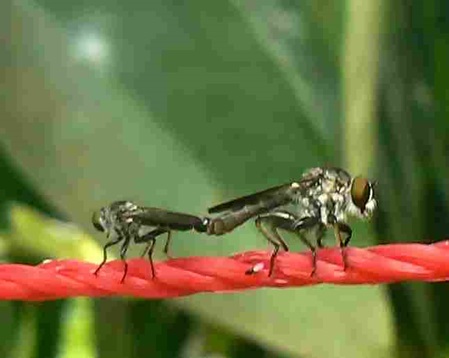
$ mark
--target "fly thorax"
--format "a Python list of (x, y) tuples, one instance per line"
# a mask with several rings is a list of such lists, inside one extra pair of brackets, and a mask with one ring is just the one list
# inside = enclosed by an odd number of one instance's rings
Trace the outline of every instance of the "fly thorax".
[(122, 211), (125, 212), (130, 212), (138, 210), (138, 205), (130, 201), (125, 201), (123, 205), (122, 206)]
[(329, 215), (329, 211), (327, 207), (325, 206), (321, 206), (320, 209), (320, 220), (324, 225), (329, 226), (330, 223), (328, 221)]
[(114, 230), (115, 223), (114, 222), (114, 215), (110, 212), (111, 211), (106, 209), (102, 209), (99, 221), (104, 230), (104, 231), (108, 236), (111, 235)]
[(306, 208), (310, 206), (310, 201), (309, 197), (304, 197), (299, 200), (299, 197), (297, 201), (301, 206), (302, 206)]
[(333, 207), (333, 214), (339, 223), (340, 222), (345, 222), (347, 217), (346, 212), (346, 204), (347, 202), (346, 195), (338, 192), (331, 194), (332, 205)]
[(302, 195), (298, 193), (295, 193), (295, 194), (291, 196), (291, 203), (295, 205), (304, 205), (303, 203), (304, 199), (307, 199), (307, 196)]
[(321, 194), (320, 194), (317, 199), (321, 207), (322, 206), (326, 206), (328, 202), (330, 197), (329, 194), (325, 193)]
[(298, 218), (307, 217), (314, 217), (320, 214), (316, 211), (317, 207), (312, 197), (306, 196), (298, 196), (295, 201), (289, 204), (285, 205), (279, 208), (282, 211), (290, 212), (295, 214)]
[(332, 207), (332, 203), (330, 201), (330, 195), (326, 193), (322, 193), (324, 194), (319, 195), (317, 199), (317, 203), (319, 207), (319, 210), (320, 220), (324, 225), (328, 226), (329, 224), (328, 219), (329, 215), (331, 212), (328, 208)]
[(330, 193), (335, 191), (336, 186), (336, 182), (333, 180), (323, 180), (321, 184), (321, 188), (323, 193)]

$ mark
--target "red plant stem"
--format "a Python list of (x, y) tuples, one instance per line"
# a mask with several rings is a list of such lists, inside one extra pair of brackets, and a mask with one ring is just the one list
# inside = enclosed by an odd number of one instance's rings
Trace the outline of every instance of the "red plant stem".
[[(124, 266), (122, 261), (116, 260), (108, 263), (102, 268), (97, 277), (93, 274), (98, 264), (69, 260), (52, 260), (36, 266), (16, 264), (0, 264), (0, 300), (48, 300), (78, 296), (89, 296), (93, 297), (123, 295), (147, 298), (166, 298), (184, 296), (202, 292), (226, 292), (265, 287), (296, 287), (323, 283), (342, 284), (376, 284), (406, 281), (449, 281), (449, 241), (443, 241), (431, 245), (419, 244), (396, 244), (382, 245), (361, 249), (352, 247), (347, 249), (348, 268), (344, 271), (339, 248), (327, 248), (318, 250), (317, 269), (315, 275), (311, 277), (312, 263), (310, 252), (300, 253), (282, 252), (277, 257), (273, 277), (267, 276), (271, 251), (254, 251), (241, 253), (230, 257), (192, 257), (172, 259), (154, 264), (157, 276), (152, 280), (150, 263), (144, 259), (136, 259), (128, 260), (129, 269), (125, 281), (121, 283)], [(250, 275), (244, 273), (251, 268), (257, 273)]]

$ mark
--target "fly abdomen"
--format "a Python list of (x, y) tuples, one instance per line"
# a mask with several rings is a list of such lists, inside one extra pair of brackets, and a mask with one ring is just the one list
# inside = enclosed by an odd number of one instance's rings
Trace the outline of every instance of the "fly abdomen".
[(205, 226), (205, 230), (208, 235), (222, 235), (227, 233), (246, 222), (249, 219), (259, 214), (265, 210), (265, 206), (261, 204), (246, 206), (239, 210), (226, 213), (216, 217), (212, 218), (206, 218), (204, 221)]

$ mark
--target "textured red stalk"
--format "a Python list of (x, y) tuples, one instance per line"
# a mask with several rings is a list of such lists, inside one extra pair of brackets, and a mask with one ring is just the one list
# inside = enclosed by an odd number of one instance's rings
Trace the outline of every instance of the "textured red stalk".
[[(166, 298), (184, 296), (202, 292), (226, 292), (265, 287), (297, 287), (322, 283), (343, 284), (376, 284), (406, 281), (449, 281), (449, 241), (443, 241), (431, 245), (419, 244), (398, 244), (382, 245), (361, 249), (352, 247), (347, 249), (348, 268), (344, 271), (342, 265), (342, 259), (338, 248), (327, 248), (318, 250), (317, 270), (315, 276), (310, 276), (312, 266), (310, 252), (300, 253), (280, 253), (277, 258), (273, 277), (267, 277), (268, 268), (271, 251), (254, 251), (237, 254), (231, 257), (192, 257), (172, 259), (155, 264), (157, 277), (152, 280), (150, 264), (146, 259), (136, 259), (128, 260), (129, 269), (124, 283), (120, 283), (123, 272), (123, 261), (117, 260), (107, 263), (100, 271), (97, 277), (93, 273), (98, 264), (71, 260), (52, 260), (36, 266), (13, 264), (0, 264), (0, 300), (49, 300), (77, 296), (104, 296), (123, 295), (148, 298)], [(244, 272), (253, 267), (258, 272), (249, 276)]]

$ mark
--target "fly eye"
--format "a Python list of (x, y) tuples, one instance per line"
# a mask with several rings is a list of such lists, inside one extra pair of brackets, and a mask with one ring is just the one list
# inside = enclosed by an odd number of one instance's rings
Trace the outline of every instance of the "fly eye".
[(368, 180), (360, 177), (356, 177), (353, 181), (351, 189), (351, 197), (353, 202), (361, 211), (363, 213), (366, 205), (370, 197), (371, 186)]
[(92, 223), (95, 228), (99, 231), (104, 232), (104, 228), (101, 223), (100, 217), (100, 213), (98, 212), (94, 212), (92, 216)]

